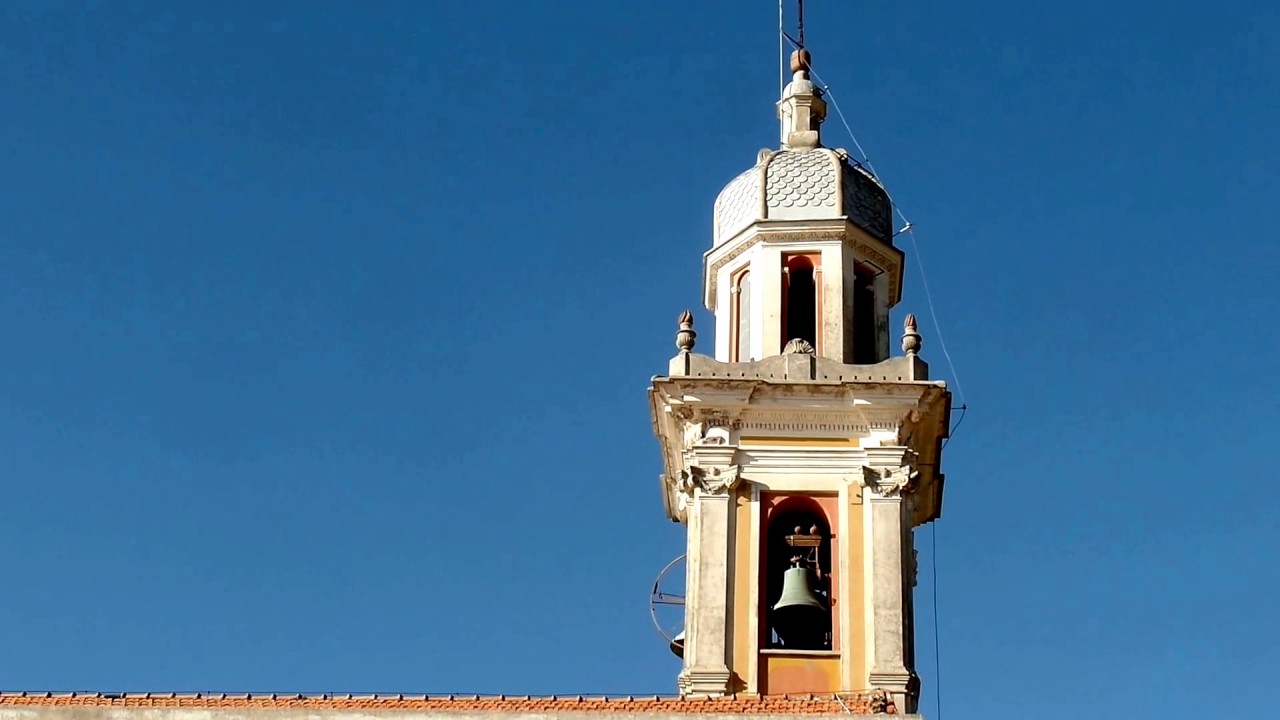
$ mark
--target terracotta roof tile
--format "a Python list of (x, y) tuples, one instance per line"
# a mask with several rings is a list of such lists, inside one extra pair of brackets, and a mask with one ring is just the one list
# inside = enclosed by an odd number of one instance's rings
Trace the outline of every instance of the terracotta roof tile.
[(591, 696), (530, 696), (428, 695), (274, 694), (182, 693), (102, 693), (0, 692), (0, 707), (81, 706), (107, 707), (245, 709), (379, 710), (526, 713), (601, 712), (696, 714), (820, 715), (894, 713), (896, 709), (883, 694), (875, 692), (828, 695), (771, 696), (741, 695), (718, 698), (684, 698), (667, 696), (619, 697)]

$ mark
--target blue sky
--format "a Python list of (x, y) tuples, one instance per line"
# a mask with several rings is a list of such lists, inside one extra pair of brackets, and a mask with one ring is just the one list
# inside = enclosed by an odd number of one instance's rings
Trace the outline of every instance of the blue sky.
[[(28, 2), (0, 5), (0, 333), (0, 479), (6, 511), (0, 524), (0, 688), (23, 689), (668, 694), (678, 667), (648, 623), (648, 584), (684, 541), (662, 514), (645, 385), (666, 367), (679, 310), (697, 306), (714, 194), (776, 139), (776, 4), (753, 2), (219, 3)], [(1280, 12), (1265, 2), (886, 3), (813, 1), (806, 14), (815, 64), (916, 231), (901, 314), (921, 314), (925, 357), (950, 380), (917, 271), (921, 256), (970, 413), (947, 450), (945, 517), (935, 526), (942, 710), (947, 717), (1193, 717), (1210, 708), (1269, 706), (1280, 672), (1276, 507), (1280, 492), (1262, 468), (1277, 419), (1276, 161)], [(924, 571), (918, 598), (926, 712), (936, 717), (932, 577)], [(929, 528), (919, 536), (926, 570), (933, 557)], [(853, 145), (834, 121), (825, 143)]]

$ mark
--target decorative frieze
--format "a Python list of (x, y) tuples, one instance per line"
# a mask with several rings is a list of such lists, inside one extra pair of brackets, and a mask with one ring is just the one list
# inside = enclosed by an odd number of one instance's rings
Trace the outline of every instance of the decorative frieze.
[(855, 436), (869, 434), (869, 426), (864, 422), (850, 421), (847, 416), (837, 419), (808, 420), (797, 417), (788, 417), (784, 414), (777, 414), (772, 417), (753, 416), (741, 423), (740, 428), (744, 431), (754, 431), (774, 433), (802, 433), (839, 434)]

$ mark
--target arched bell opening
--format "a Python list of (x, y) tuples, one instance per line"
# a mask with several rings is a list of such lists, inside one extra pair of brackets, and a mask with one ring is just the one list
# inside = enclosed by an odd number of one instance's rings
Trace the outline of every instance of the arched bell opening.
[(852, 326), (854, 355), (853, 362), (857, 364), (873, 364), (881, 361), (878, 322), (878, 300), (876, 294), (876, 271), (866, 265), (858, 264), (852, 277), (853, 287), (853, 311), (851, 319)]
[(734, 275), (731, 290), (731, 332), (730, 359), (734, 362), (751, 361), (751, 329), (753, 320), (751, 302), (751, 281), (749, 269), (745, 269)]
[(766, 601), (762, 606), (763, 648), (829, 651), (834, 647), (833, 618), (831, 525), (826, 512), (818, 502), (809, 497), (789, 497), (780, 500), (768, 513), (764, 543), (763, 589)]
[(803, 340), (820, 352), (818, 332), (819, 306), (819, 277), (817, 271), (817, 256), (807, 255), (784, 256), (782, 284), (781, 333), (779, 352), (792, 340)]

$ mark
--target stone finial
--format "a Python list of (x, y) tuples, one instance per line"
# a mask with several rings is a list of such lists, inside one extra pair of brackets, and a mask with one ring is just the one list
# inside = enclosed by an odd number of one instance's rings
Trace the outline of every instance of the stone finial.
[(793, 52), (790, 57), (790, 68), (793, 73), (805, 73), (806, 77), (810, 69), (812, 60), (810, 52), (807, 49), (801, 48)]
[(687, 353), (692, 351), (695, 345), (696, 333), (693, 329), (693, 317), (690, 310), (686, 310), (679, 316), (679, 329), (676, 335), (676, 346), (682, 352)]
[(904, 353), (909, 356), (914, 356), (920, 351), (922, 337), (917, 330), (917, 320), (914, 314), (908, 314), (904, 323), (904, 333), (902, 339), (902, 348)]
[(814, 85), (809, 78), (813, 59), (807, 50), (801, 49), (794, 52), (791, 58), (792, 80), (784, 87), (781, 99), (777, 106), (778, 116), (781, 121), (781, 140), (784, 148), (803, 151), (820, 146), (820, 126), (826, 117), (827, 107), (822, 97), (822, 90)]
[(812, 344), (805, 340), (800, 338), (796, 338), (789, 341), (783, 348), (783, 354), (805, 354), (814, 355), (816, 351)]

